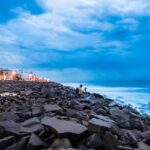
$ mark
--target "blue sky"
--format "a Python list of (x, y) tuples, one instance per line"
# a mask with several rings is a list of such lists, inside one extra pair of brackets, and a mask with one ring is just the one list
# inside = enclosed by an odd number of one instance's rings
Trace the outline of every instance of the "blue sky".
[(0, 0), (0, 67), (19, 69), (27, 71), (33, 71), (40, 75), (55, 81), (66, 82), (98, 82), (102, 80), (121, 80), (150, 79), (150, 0), (78, 0)]

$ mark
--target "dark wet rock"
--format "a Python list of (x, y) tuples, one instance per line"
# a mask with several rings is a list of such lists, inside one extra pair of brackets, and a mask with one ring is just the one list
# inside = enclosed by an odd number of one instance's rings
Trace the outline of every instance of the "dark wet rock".
[(117, 122), (121, 127), (126, 128), (130, 128), (130, 121), (129, 123), (130, 119), (130, 115), (121, 110), (117, 107), (112, 108), (110, 110), (111, 118)]
[(34, 92), (31, 90), (27, 90), (21, 94), (25, 94), (23, 95), (28, 96), (32, 94)]
[(139, 143), (138, 144), (138, 150), (150, 150), (150, 146), (149, 146), (142, 142), (141, 142)]
[(32, 134), (30, 138), (28, 143), (27, 148), (26, 150), (34, 150), (35, 148), (35, 150), (48, 147), (48, 145), (43, 141), (41, 141), (43, 140), (39, 138), (36, 134)]
[(89, 131), (94, 132), (101, 133), (101, 134), (108, 130), (112, 130), (111, 129), (114, 125), (114, 123), (104, 120), (100, 119), (93, 118), (89, 121), (88, 126)]
[(132, 118), (130, 121), (130, 128), (133, 129), (137, 129), (143, 131), (147, 130), (146, 129), (146, 127), (143, 121), (139, 118)]
[(142, 137), (145, 139), (146, 143), (150, 145), (150, 131), (145, 131), (147, 132), (142, 133)]
[(98, 108), (96, 111), (96, 112), (98, 115), (102, 115), (107, 116), (108, 114), (108, 113), (105, 109), (101, 108)]
[(22, 126), (27, 126), (25, 127), (30, 126), (37, 124), (40, 124), (40, 120), (36, 117), (32, 118), (21, 123)]
[(142, 136), (142, 132), (140, 130), (134, 129), (135, 130), (130, 130), (134, 135), (136, 138), (136, 139), (138, 142), (143, 140)]
[(93, 115), (92, 113), (91, 118), (95, 118), (106, 122), (110, 122), (114, 124), (116, 124), (116, 122), (111, 119), (107, 116), (98, 115), (94, 114)]
[(20, 125), (17, 123), (13, 121), (4, 121), (0, 122), (0, 134), (1, 132), (0, 136), (1, 138), (1, 136), (10, 134), (13, 135), (18, 135), (20, 131)]
[(50, 127), (52, 131), (59, 135), (80, 135), (86, 132), (87, 130), (88, 129), (84, 126), (80, 124), (70, 121), (62, 120), (58, 119), (55, 117), (49, 118), (51, 117), (44, 117), (41, 121), (43, 125), (45, 125)]
[(20, 133), (21, 132), (30, 133), (40, 131), (44, 128), (43, 127), (40, 122), (40, 121), (37, 117), (33, 117), (35, 118), (32, 118), (26, 121), (21, 123)]
[(42, 107), (44, 107), (44, 111), (47, 112), (55, 112), (63, 110), (60, 108), (62, 107), (57, 106), (59, 105), (46, 104)]
[(124, 146), (119, 146), (118, 145), (117, 150), (135, 150), (135, 149), (130, 147)]
[(119, 145), (118, 138), (117, 140), (116, 136), (112, 135), (110, 132), (106, 132), (106, 134), (104, 136), (103, 142), (105, 149), (106, 150), (117, 150), (117, 146)]
[(52, 144), (48, 150), (52, 150), (65, 149), (72, 148), (72, 146), (69, 140), (70, 139), (64, 138), (62, 139), (56, 139)]
[(32, 116), (35, 117), (36, 117), (42, 114), (42, 109), (39, 107), (33, 107), (32, 110)]
[(23, 140), (19, 141), (20, 142), (13, 144), (15, 145), (11, 145), (11, 146), (6, 148), (5, 150), (26, 150), (26, 148), (27, 140)]
[(17, 114), (13, 114), (9, 112), (3, 112), (1, 113), (0, 114), (0, 121), (6, 121), (10, 120), (15, 121), (19, 120), (19, 118)]
[(87, 147), (92, 148), (98, 149), (99, 148), (102, 146), (102, 142), (99, 134), (93, 134), (89, 136), (86, 143)]
[(122, 130), (122, 134), (120, 140), (121, 140), (121, 144), (124, 145), (129, 145), (135, 148), (137, 147), (137, 144), (138, 142), (135, 135), (134, 136), (134, 132), (133, 134), (130, 130)]
[(14, 136), (9, 136), (7, 137), (6, 137), (2, 139), (0, 139), (0, 149), (3, 150), (16, 142), (16, 140)]
[(78, 118), (79, 119), (83, 117), (84, 113), (73, 109), (66, 109), (65, 112), (66, 116), (74, 118)]

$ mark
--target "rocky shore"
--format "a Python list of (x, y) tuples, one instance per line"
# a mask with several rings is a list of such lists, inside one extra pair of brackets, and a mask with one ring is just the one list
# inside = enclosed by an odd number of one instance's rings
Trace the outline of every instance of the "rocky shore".
[(150, 117), (148, 116), (141, 115), (134, 109), (128, 106), (120, 106), (113, 102), (113, 100), (107, 99), (100, 95), (99, 94), (83, 93), (82, 97), (78, 97), (75, 92), (75, 89), (53, 82), (45, 83), (17, 81), (0, 81), (0, 150), (72, 150), (150, 150)]

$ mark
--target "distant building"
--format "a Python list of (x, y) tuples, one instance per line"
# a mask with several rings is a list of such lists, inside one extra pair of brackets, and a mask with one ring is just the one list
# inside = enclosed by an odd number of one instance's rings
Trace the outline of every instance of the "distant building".
[(0, 80), (12, 80), (12, 71), (10, 70), (0, 68)]
[(21, 75), (15, 71), (11, 70), (5, 69), (0, 68), (0, 80), (22, 80)]
[(30, 73), (19, 71), (15, 71), (7, 69), (0, 68), (0, 80), (20, 80), (29, 81), (44, 82), (48, 82), (48, 80), (43, 78), (41, 78), (35, 75), (34, 73), (30, 72)]

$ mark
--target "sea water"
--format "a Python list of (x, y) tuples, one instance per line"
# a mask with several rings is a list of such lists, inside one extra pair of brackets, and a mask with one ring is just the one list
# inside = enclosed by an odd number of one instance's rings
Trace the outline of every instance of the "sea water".
[[(133, 107), (143, 114), (149, 114), (150, 116), (150, 104), (149, 106), (150, 98), (150, 80), (142, 80), (138, 81), (110, 81), (94, 83), (80, 83), (87, 87), (87, 91), (94, 93), (98, 93), (108, 98), (110, 98), (121, 105), (129, 105)], [(64, 85), (69, 85), (75, 87), (79, 86), (79, 83), (68, 83)]]

